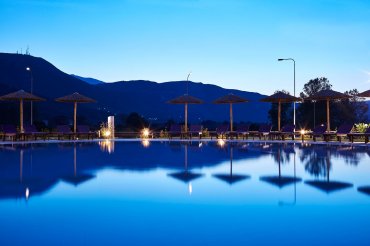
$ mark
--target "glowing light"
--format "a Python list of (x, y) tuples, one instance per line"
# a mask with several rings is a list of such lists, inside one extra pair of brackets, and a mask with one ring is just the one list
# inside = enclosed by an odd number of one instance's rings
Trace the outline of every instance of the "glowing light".
[(221, 148), (225, 146), (225, 140), (221, 139), (220, 138), (217, 142), (218, 146), (222, 147)]
[(190, 196), (192, 194), (193, 190), (191, 182), (190, 181), (188, 185), (188, 189)]
[(104, 130), (102, 133), (103, 137), (108, 138), (111, 136), (111, 131), (109, 130)]
[(301, 135), (305, 135), (306, 131), (307, 130), (303, 129), (300, 131)]
[(25, 193), (26, 200), (28, 200), (30, 195), (30, 192), (28, 187), (27, 186)]
[(30, 67), (27, 67), (26, 70), (29, 71), (31, 70)]
[(148, 138), (150, 134), (150, 130), (148, 128), (144, 128), (141, 132), (141, 133), (142, 138)]
[(150, 141), (147, 139), (145, 139), (141, 141), (142, 146), (146, 148), (150, 146)]
[(198, 145), (199, 149), (200, 148), (204, 145), (203, 144), (201, 141)]

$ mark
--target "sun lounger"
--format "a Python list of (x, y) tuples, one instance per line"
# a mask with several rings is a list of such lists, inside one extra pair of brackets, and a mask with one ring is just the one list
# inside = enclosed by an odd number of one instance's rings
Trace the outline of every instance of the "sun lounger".
[(57, 128), (56, 133), (58, 140), (63, 139), (61, 138), (67, 137), (68, 139), (72, 139), (74, 137), (74, 133), (72, 132), (70, 127), (67, 125), (58, 125)]
[(326, 126), (325, 124), (321, 124), (323, 125), (316, 126), (311, 133), (308, 134), (311, 135), (313, 139), (313, 141), (316, 141), (318, 137), (326, 138), (324, 137), (324, 133), (326, 132)]
[(270, 135), (272, 127), (272, 125), (268, 124), (262, 124), (261, 126), (260, 124), (259, 130), (256, 132), (250, 132), (250, 134), (253, 138), (253, 141), (255, 136), (256, 138), (256, 136), (261, 140), (263, 137), (266, 141), (266, 139), (268, 136), (271, 137)]
[(77, 125), (77, 137), (80, 138), (84, 137), (84, 136), (88, 138), (89, 139), (91, 138), (92, 139), (96, 136), (95, 132), (90, 131), (90, 127), (86, 125)]
[(183, 136), (183, 134), (181, 125), (175, 124), (173, 125), (171, 125), (169, 131), (168, 130), (169, 138), (170, 139), (171, 139), (175, 136), (179, 136), (181, 139)]
[(236, 136), (238, 139), (240, 135), (242, 137), (242, 139), (246, 139), (248, 138), (250, 125), (246, 124), (245, 125), (241, 125), (237, 128), (236, 132)]
[(191, 125), (189, 130), (188, 133), (189, 137), (191, 138), (194, 136), (192, 135), (197, 136), (198, 136), (200, 140), (202, 137), (202, 133), (203, 127), (200, 125)]
[(370, 127), (363, 133), (358, 133), (352, 132), (348, 134), (348, 136), (349, 140), (353, 143), (355, 138), (364, 138), (365, 143), (367, 144), (369, 141), (370, 131)]
[(46, 132), (42, 132), (38, 131), (36, 127), (33, 125), (25, 125), (24, 127), (24, 131), (22, 135), (23, 139), (26, 140), (28, 139), (26, 138), (31, 138), (35, 140), (37, 140), (38, 137), (42, 138), (43, 140), (47, 140), (46, 139), (48, 135)]
[(17, 139), (19, 135), (18, 135), (16, 127), (13, 125), (3, 125), (1, 130), (2, 134), (3, 141), (5, 141), (7, 137), (8, 138), (13, 141)]
[(326, 132), (323, 134), (324, 136), (325, 141), (329, 141), (332, 136), (335, 136), (340, 143), (343, 137), (347, 137), (351, 132), (353, 128), (354, 125), (352, 124), (348, 124), (346, 123), (339, 126), (336, 132)]
[(279, 136), (281, 140), (285, 140), (286, 137), (291, 137), (293, 141), (294, 140), (295, 134), (295, 125), (291, 124), (290, 124), (283, 126), (278, 134), (278, 136)]

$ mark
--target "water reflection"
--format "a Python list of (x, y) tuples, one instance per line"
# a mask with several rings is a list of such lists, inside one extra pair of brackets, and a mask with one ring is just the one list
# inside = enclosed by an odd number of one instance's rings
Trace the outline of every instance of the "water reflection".
[[(188, 192), (192, 193), (195, 187), (193, 182), (202, 177), (202, 181), (207, 179), (204, 173), (194, 172), (194, 169), (208, 168), (210, 173), (215, 173), (214, 168), (221, 164), (230, 163), (229, 172), (211, 175), (231, 185), (247, 179), (251, 176), (245, 174), (235, 173), (233, 162), (243, 160), (242, 164), (237, 166), (242, 170), (247, 162), (252, 164), (262, 160), (261, 164), (252, 168), (247, 168), (252, 177), (259, 168), (265, 167), (260, 173), (277, 172), (276, 175), (265, 176), (261, 175), (260, 180), (281, 189), (289, 185), (294, 185), (294, 198), (292, 204), (296, 199), (296, 183), (301, 181), (301, 177), (309, 175), (311, 178), (305, 178), (306, 184), (328, 193), (355, 185), (356, 177), (350, 177), (352, 182), (332, 181), (330, 177), (331, 167), (341, 160), (354, 170), (369, 156), (369, 149), (338, 146), (314, 145), (273, 144), (267, 143), (241, 143), (224, 141), (222, 145), (217, 142), (159, 142), (151, 141), (148, 146), (139, 141), (135, 142), (116, 142), (107, 140), (96, 143), (78, 143), (7, 145), (0, 146), (0, 158), (2, 162), (0, 168), (0, 199), (29, 199), (35, 196), (44, 194), (61, 181), (77, 186), (87, 183), (94, 179), (96, 173), (107, 168), (122, 171), (133, 171), (140, 172), (144, 175), (149, 171), (164, 169), (168, 176), (187, 184)], [(303, 167), (306, 173), (302, 172), (296, 175), (296, 166)], [(369, 194), (369, 188), (360, 187), (357, 191)], [(284, 172), (283, 166), (293, 173), (289, 177)], [(285, 205), (291, 202), (280, 202)], [(313, 176), (316, 180), (311, 180)]]
[[(234, 145), (232, 144), (230, 144), (230, 149), (229, 147), (230, 155), (230, 172), (227, 174), (214, 174), (213, 176), (231, 185), (233, 184), (250, 178), (250, 176), (248, 175), (234, 174), (233, 171), (233, 153)], [(223, 145), (219, 145), (220, 147), (224, 147), (225, 144), (221, 144)]]
[(77, 186), (89, 180), (94, 178), (95, 176), (90, 174), (84, 173), (78, 173), (77, 170), (77, 150), (76, 143), (74, 143), (73, 150), (73, 175), (68, 175), (62, 178), (63, 181), (71, 184), (75, 186)]
[(310, 151), (306, 151), (306, 155), (302, 157), (302, 161), (305, 162), (305, 169), (309, 172), (315, 176), (326, 175), (326, 180), (316, 180), (306, 181), (305, 183), (314, 187), (324, 192), (329, 193), (343, 189), (349, 188), (353, 186), (353, 184), (345, 182), (337, 181), (330, 181), (331, 157), (331, 153), (332, 147), (327, 146), (320, 148), (314, 147), (310, 148)]
[(189, 183), (189, 193), (192, 193), (192, 186), (190, 182), (203, 176), (203, 174), (191, 172), (188, 168), (188, 143), (185, 143), (184, 146), (184, 171), (172, 173), (168, 174), (169, 176), (186, 183)]
[[(291, 184), (294, 184), (301, 181), (302, 179), (298, 177), (296, 177), (295, 156), (295, 152), (294, 148), (289, 146), (289, 147), (281, 145), (274, 146), (275, 149), (273, 150), (272, 155), (274, 159), (278, 164), (278, 175), (276, 176), (264, 176), (260, 178), (260, 180), (276, 186), (280, 188), (280, 189)], [(288, 161), (290, 159), (289, 154), (290, 154), (293, 153), (294, 155), (294, 176), (283, 176), (281, 173), (281, 163), (284, 162)]]

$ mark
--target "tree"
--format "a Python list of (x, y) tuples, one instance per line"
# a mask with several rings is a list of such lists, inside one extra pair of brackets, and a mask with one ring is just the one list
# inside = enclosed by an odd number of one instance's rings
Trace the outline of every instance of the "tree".
[(128, 115), (125, 122), (126, 123), (126, 127), (130, 128), (137, 131), (138, 130), (140, 130), (145, 127), (149, 127), (147, 126), (149, 125), (146, 119), (137, 113), (135, 112), (133, 112)]
[[(364, 100), (358, 97), (358, 91), (356, 89), (345, 92), (345, 94), (350, 95), (350, 99), (330, 102), (332, 127), (337, 127), (345, 122), (351, 123), (364, 122), (367, 120), (367, 116), (368, 106)], [(297, 117), (300, 124), (299, 128), (312, 128), (315, 126), (326, 122), (326, 101), (319, 101), (315, 102), (306, 100), (297, 107)], [(311, 80), (304, 85), (303, 90), (299, 95), (303, 98), (311, 96), (322, 90), (331, 89), (332, 86), (327, 78), (322, 77), (320, 78), (316, 78)]]
[[(292, 118), (293, 114), (292, 107), (292, 103), (282, 103), (281, 106), (281, 126), (283, 126), (293, 121)], [(270, 110), (268, 112), (268, 118), (271, 123), (274, 127), (276, 129), (277, 129), (278, 123), (278, 103), (272, 103), (271, 106)], [(275, 93), (281, 92), (287, 94), (289, 94), (290, 93), (284, 90), (280, 90), (282, 91), (275, 91)]]

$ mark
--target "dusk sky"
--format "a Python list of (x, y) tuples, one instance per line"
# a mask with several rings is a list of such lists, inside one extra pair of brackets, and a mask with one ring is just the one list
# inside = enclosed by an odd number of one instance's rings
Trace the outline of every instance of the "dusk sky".
[(191, 80), (215, 84), (224, 87), (270, 94), (279, 89), (285, 89), (293, 93), (293, 63), (288, 61), (278, 62), (278, 58), (294, 58), (296, 62), (297, 95), (309, 79), (325, 76), (331, 81), (334, 90), (343, 91), (355, 88), (361, 91), (370, 89), (370, 0), (364, 0), (281, 0), (116, 0), (79, 0), (0, 0), (0, 52), (16, 53), (29, 47), (31, 55), (46, 59), (65, 72), (98, 79), (108, 82), (123, 80), (133, 80), (142, 79), (160, 82), (186, 79), (188, 72), (192, 71)]

